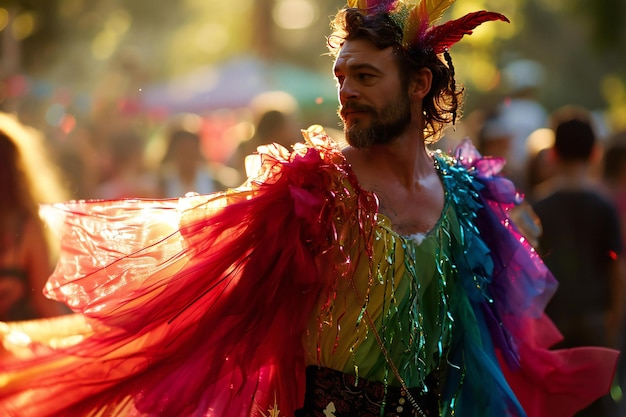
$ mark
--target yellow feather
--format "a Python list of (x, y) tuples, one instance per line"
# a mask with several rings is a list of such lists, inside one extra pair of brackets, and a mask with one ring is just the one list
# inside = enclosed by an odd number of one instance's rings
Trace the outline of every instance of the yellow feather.
[(348, 7), (351, 8), (358, 8), (364, 10), (367, 8), (367, 1), (365, 0), (348, 0), (347, 3)]
[(414, 6), (410, 10), (409, 14), (406, 21), (406, 25), (403, 32), (403, 43), (406, 44), (413, 42), (419, 30), (420, 22), (420, 10), (423, 6), (423, 3), (420, 2), (419, 4)]
[(428, 14), (429, 18), (429, 24), (431, 25), (442, 17), (444, 13), (452, 4), (456, 0), (423, 0), (426, 5), (426, 10)]

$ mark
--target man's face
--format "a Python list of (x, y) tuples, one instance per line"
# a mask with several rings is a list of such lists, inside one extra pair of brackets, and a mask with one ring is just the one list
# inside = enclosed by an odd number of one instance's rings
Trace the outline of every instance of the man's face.
[(346, 139), (350, 145), (360, 149), (373, 145), (390, 143), (408, 128), (411, 118), (410, 102), (406, 85), (401, 82), (396, 58), (391, 47), (381, 50), (366, 40), (354, 40), (345, 42), (335, 62), (334, 70), (337, 81), (340, 106), (338, 113), (343, 122)]

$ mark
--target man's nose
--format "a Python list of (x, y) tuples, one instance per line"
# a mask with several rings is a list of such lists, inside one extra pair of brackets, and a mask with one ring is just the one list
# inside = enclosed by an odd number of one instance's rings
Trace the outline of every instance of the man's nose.
[(357, 98), (359, 94), (354, 82), (348, 78), (345, 78), (342, 83), (339, 87), (339, 98), (341, 102), (345, 102), (346, 100), (351, 99)]

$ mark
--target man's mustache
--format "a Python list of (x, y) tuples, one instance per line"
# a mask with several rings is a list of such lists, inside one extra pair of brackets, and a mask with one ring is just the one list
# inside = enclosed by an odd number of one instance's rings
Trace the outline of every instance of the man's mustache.
[(374, 112), (374, 110), (371, 106), (364, 104), (353, 102), (346, 102), (344, 105), (340, 106), (339, 111), (340, 116), (344, 116), (349, 112), (359, 111)]

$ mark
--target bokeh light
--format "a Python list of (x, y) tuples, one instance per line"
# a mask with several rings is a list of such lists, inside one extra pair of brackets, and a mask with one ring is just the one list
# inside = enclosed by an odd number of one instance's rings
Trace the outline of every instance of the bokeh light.
[(226, 28), (224, 25), (216, 23), (207, 23), (194, 30), (195, 33), (192, 39), (195, 39), (195, 46), (200, 50), (208, 54), (213, 55), (219, 53), (227, 47), (229, 39), (228, 33)]
[(94, 39), (91, 46), (92, 54), (95, 59), (102, 60), (110, 58), (117, 49), (120, 42), (125, 33), (129, 30), (132, 22), (132, 19), (126, 11), (120, 9), (110, 14), (105, 23), (104, 28)]
[(316, 4), (309, 0), (279, 0), (276, 4), (273, 10), (273, 19), (277, 26), (284, 29), (304, 29), (310, 26), (317, 20), (319, 12)]
[(28, 12), (24, 12), (15, 17), (13, 21), (12, 28), (13, 35), (16, 40), (21, 40), (25, 39), (31, 35), (35, 29), (35, 14)]
[(9, 22), (9, 15), (8, 11), (4, 8), (0, 8), (0, 31), (4, 30), (7, 26)]

